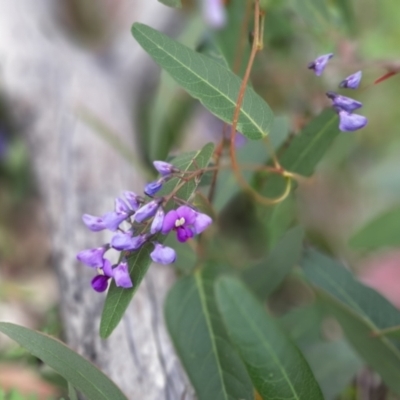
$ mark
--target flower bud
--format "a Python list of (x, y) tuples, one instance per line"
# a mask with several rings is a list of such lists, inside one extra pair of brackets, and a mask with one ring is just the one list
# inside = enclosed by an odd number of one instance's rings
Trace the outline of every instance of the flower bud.
[(108, 285), (108, 280), (111, 279), (107, 276), (103, 275), (98, 275), (94, 277), (91, 282), (91, 285), (94, 290), (98, 292), (103, 292), (107, 289)]
[(94, 216), (87, 214), (82, 215), (82, 219), (84, 223), (91, 231), (95, 232), (100, 231), (106, 229), (106, 227), (102, 218), (100, 217)]
[(355, 131), (362, 128), (367, 125), (368, 121), (366, 117), (356, 114), (351, 114), (347, 112), (342, 110), (343, 111), (339, 111), (339, 119), (340, 117), (339, 129), (344, 132), (350, 132)]
[(144, 190), (145, 194), (151, 197), (155, 194), (162, 188), (163, 182), (162, 180), (157, 180), (159, 181), (154, 181), (147, 184), (146, 185)]
[(107, 213), (102, 217), (105, 227), (110, 230), (114, 232), (118, 229), (119, 225), (125, 220), (129, 218), (129, 215), (124, 212), (123, 213), (119, 212), (111, 212)]
[(124, 194), (124, 196), (132, 210), (135, 211), (139, 208), (140, 204), (140, 200), (139, 202), (140, 197), (133, 192), (129, 191), (126, 191), (122, 194)]
[(104, 258), (103, 258), (105, 251), (106, 253), (107, 247), (105, 246), (104, 246), (96, 248), (83, 250), (77, 254), (76, 258), (79, 261), (90, 267), (95, 268), (102, 268), (104, 263)]
[(116, 284), (116, 286), (124, 288), (129, 288), (133, 287), (132, 281), (129, 274), (127, 262), (122, 262), (116, 266), (113, 271), (113, 277)]
[(161, 245), (162, 244), (156, 243), (154, 245), (154, 249), (150, 254), (151, 259), (155, 262), (161, 264), (168, 264), (173, 263), (176, 259), (176, 254), (175, 250), (169, 247)]
[(154, 161), (153, 164), (155, 168), (159, 173), (162, 176), (167, 176), (175, 172), (179, 172), (179, 169), (172, 165), (172, 164), (162, 161)]
[(140, 223), (149, 218), (154, 216), (155, 215), (160, 204), (162, 200), (160, 199), (155, 199), (157, 200), (153, 200), (139, 208), (134, 215), (134, 219), (135, 221)]
[(340, 88), (346, 88), (353, 89), (357, 89), (360, 83), (362, 76), (362, 71), (359, 71), (349, 76), (342, 81), (339, 85)]
[(163, 223), (165, 216), (164, 209), (163, 211), (162, 207), (159, 207), (152, 222), (150, 229), (150, 233), (153, 234), (157, 233), (162, 230)]
[(308, 68), (314, 70), (315, 74), (315, 75), (320, 76), (324, 70), (329, 60), (333, 57), (333, 53), (328, 53), (330, 54), (323, 55), (318, 57), (313, 61), (308, 64)]
[(348, 112), (351, 112), (357, 109), (362, 107), (362, 103), (351, 98), (337, 94), (337, 93), (330, 91), (326, 93), (326, 96), (331, 99), (334, 107), (340, 110), (344, 110)]

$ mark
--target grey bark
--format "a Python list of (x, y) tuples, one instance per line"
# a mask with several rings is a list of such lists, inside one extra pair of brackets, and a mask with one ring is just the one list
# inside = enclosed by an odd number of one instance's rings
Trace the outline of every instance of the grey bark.
[(119, 30), (111, 43), (90, 53), (73, 43), (59, 27), (60, 23), (55, 8), (57, 2), (53, 0), (0, 0), (0, 88), (8, 94), (16, 116), (25, 123), (25, 131), (34, 171), (48, 215), (54, 255), (54, 265), (57, 270), (60, 286), (60, 304), (67, 342), (72, 348), (93, 361), (120, 386), (129, 399), (154, 400), (190, 400), (194, 396), (165, 329), (162, 310), (165, 295), (175, 278), (170, 268), (153, 265), (119, 326), (108, 340), (100, 340), (98, 330), (104, 296), (91, 291), (90, 284), (94, 272), (75, 261), (75, 255), (79, 250), (100, 245), (110, 238), (104, 233), (91, 233), (82, 224), (80, 216), (84, 213), (99, 215), (113, 208), (113, 199), (127, 189), (141, 192), (143, 177), (89, 127), (78, 118), (76, 111), (83, 104), (117, 132), (121, 140), (135, 152), (134, 137), (136, 127), (131, 113), (140, 101), (140, 85), (157, 71), (151, 61), (130, 36), (130, 24), (136, 20), (160, 27), (171, 17), (171, 11), (152, 0), (134, 0), (120, 1), (124, 17), (119, 23)]

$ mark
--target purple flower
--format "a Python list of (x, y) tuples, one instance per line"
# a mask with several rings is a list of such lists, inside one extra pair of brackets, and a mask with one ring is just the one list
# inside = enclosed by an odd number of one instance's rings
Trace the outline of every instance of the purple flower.
[(83, 250), (77, 254), (76, 259), (77, 257), (77, 260), (85, 264), (90, 267), (95, 268), (102, 268), (104, 263), (104, 254), (107, 250), (107, 246), (104, 246), (96, 248)]
[(196, 234), (200, 233), (209, 226), (212, 221), (206, 214), (199, 213), (187, 206), (182, 206), (175, 210), (169, 211), (165, 217), (161, 231), (164, 235), (168, 233), (172, 230), (176, 230), (177, 238), (180, 242), (185, 242)]
[(157, 180), (159, 181), (154, 181), (147, 184), (146, 185), (144, 190), (145, 194), (151, 197), (156, 193), (162, 188), (163, 182), (162, 180)]
[(129, 274), (127, 262), (122, 262), (116, 266), (113, 271), (113, 277), (116, 284), (116, 286), (124, 288), (131, 288), (133, 285)]
[(315, 74), (315, 75), (320, 76), (324, 70), (329, 60), (333, 57), (333, 53), (328, 54), (317, 57), (313, 62), (308, 63), (308, 68), (314, 70)]
[(94, 277), (91, 282), (91, 285), (94, 290), (98, 292), (103, 292), (107, 289), (108, 285), (108, 281), (110, 278), (110, 277), (103, 275), (98, 275)]
[(162, 201), (162, 199), (155, 199), (157, 200), (153, 200), (139, 208), (134, 215), (134, 219), (135, 221), (140, 223), (149, 218), (154, 216), (156, 213), (159, 206)]
[(120, 198), (116, 198), (115, 201), (115, 212), (120, 213), (124, 213), (129, 214), (131, 211), (127, 204), (126, 205), (125, 201)]
[(235, 139), (235, 148), (240, 148), (244, 146), (247, 142), (248, 141), (247, 137), (246, 137), (242, 134), (240, 132), (236, 132)]
[(362, 76), (362, 71), (359, 71), (349, 76), (342, 81), (338, 86), (342, 88), (357, 89), (360, 83)]
[(223, 0), (203, 0), (203, 11), (204, 19), (208, 25), (215, 29), (219, 29), (224, 27), (227, 19), (225, 10)]
[(150, 229), (150, 233), (153, 234), (157, 233), (162, 230), (163, 223), (165, 216), (164, 209), (163, 211), (162, 207), (159, 207), (152, 222)]
[(133, 192), (129, 191), (125, 191), (123, 194), (132, 210), (135, 211), (139, 208), (141, 198)]
[(163, 161), (154, 161), (153, 164), (155, 168), (159, 173), (162, 176), (167, 176), (175, 172), (179, 172), (179, 169), (175, 167), (171, 164)]
[(116, 249), (121, 251), (124, 250), (126, 251), (131, 250), (137, 250), (144, 244), (147, 239), (147, 235), (141, 235), (132, 237), (132, 232), (117, 232), (111, 240), (111, 246)]
[(158, 243), (154, 243), (154, 249), (150, 254), (151, 259), (155, 262), (161, 264), (168, 264), (173, 263), (176, 259), (176, 254), (175, 250), (169, 247), (162, 245)]
[(100, 217), (94, 216), (87, 214), (82, 215), (82, 219), (84, 223), (90, 230), (95, 232), (100, 231), (106, 229), (106, 227), (102, 218)]
[(354, 114), (352, 114), (346, 111), (342, 110), (340, 111), (339, 112), (339, 119), (340, 117), (339, 129), (344, 132), (350, 132), (355, 131), (362, 128), (367, 125), (368, 121), (366, 117), (360, 115)]
[(337, 93), (330, 91), (326, 93), (326, 96), (332, 100), (334, 107), (340, 110), (344, 110), (348, 112), (351, 112), (357, 109), (362, 107), (362, 103), (351, 98), (337, 94)]
[(104, 224), (106, 228), (112, 231), (116, 231), (121, 223), (128, 218), (129, 218), (129, 214), (128, 214), (124, 212), (109, 212), (102, 216)]

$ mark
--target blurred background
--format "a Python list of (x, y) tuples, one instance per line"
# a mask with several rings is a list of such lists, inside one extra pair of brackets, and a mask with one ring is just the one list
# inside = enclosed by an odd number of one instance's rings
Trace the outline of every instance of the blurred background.
[[(258, 57), (252, 76), (253, 87), (266, 100), (277, 115), (284, 117), (290, 135), (296, 135), (309, 119), (330, 104), (324, 92), (337, 89), (338, 82), (355, 71), (363, 70), (361, 90), (347, 94), (363, 102), (362, 114), (370, 119), (366, 128), (351, 134), (341, 133), (318, 168), (317, 174), (297, 189), (295, 207), (297, 218), (306, 228), (309, 241), (341, 260), (358, 274), (361, 280), (386, 296), (395, 306), (400, 308), (400, 136), (399, 103), (400, 77), (396, 74), (378, 84), (373, 83), (388, 72), (400, 70), (400, 8), (397, 0), (297, 0), (271, 1), (265, 21), (264, 49)], [(32, 119), (26, 101), (35, 99), (20, 98), (9, 81), (17, 78), (4, 73), (3, 64), (7, 62), (7, 51), (0, 61), (0, 321), (10, 321), (64, 338), (59, 315), (59, 285), (53, 261), (54, 255), (51, 238), (53, 226), (49, 224), (46, 206), (31, 161), (37, 156), (28, 140)], [(207, 26), (195, 1), (184, 0), (182, 10), (174, 11), (160, 5), (156, 16), (148, 4), (157, 0), (137, 0), (128, 5), (126, 0), (60, 0), (56, 2), (39, 2), (41, 7), (51, 8), (52, 23), (42, 20), (43, 46), (61, 37), (76, 54), (91, 57), (114, 75), (121, 71), (112, 65), (131, 56), (134, 39), (129, 36), (130, 23), (145, 19), (151, 26), (153, 17), (163, 31), (193, 48), (198, 48), (208, 36), (215, 34)], [(149, 79), (135, 86), (135, 93), (121, 92), (121, 100), (130, 110), (133, 130), (124, 133), (131, 136), (137, 153), (136, 162), (148, 167), (153, 159), (164, 159), (170, 151), (191, 150), (210, 140), (217, 141), (220, 125), (163, 73), (154, 68)], [(22, 398), (42, 399), (57, 398), (65, 388), (65, 383), (43, 365), (2, 336), (0, 340), (0, 387), (7, 392), (15, 388)], [(74, 104), (74, 118), (124, 157), (131, 157), (113, 134), (113, 121), (90, 111), (89, 103)], [(12, 0), (0, 0), (0, 25), (10, 26), (3, 19), (15, 13), (21, 27), (9, 35), (3, 48), (13, 54), (15, 37), (24, 37), (24, 25), (30, 23), (25, 10), (11, 7)], [(284, 314), (300, 301), (292, 293), (290, 278), (272, 300), (278, 313)], [(336, 54), (322, 77), (318, 80), (305, 66), (317, 56), (330, 52)], [(349, 368), (342, 381), (349, 385), (365, 378), (360, 360), (349, 356)], [(34, 72), (51, 88), (60, 82), (53, 75), (46, 77), (46, 59), (42, 70)], [(362, 228), (375, 218), (389, 211), (393, 213), (386, 221), (364, 232)], [(29, 65), (29, 61), (21, 67), (20, 74), (30, 74), (37, 64)], [(392, 239), (376, 245), (376, 236), (387, 235)], [(63, 57), (53, 45), (51, 58)], [(239, 27), (243, 15), (229, 14), (230, 18), (236, 18)], [(133, 108), (129, 95), (141, 100)], [(329, 321), (325, 321), (325, 332), (333, 332)], [(350, 390), (341, 399), (355, 399)], [(290, 330), (291, 319), (302, 317), (289, 315), (286, 320)], [(228, 12), (235, 1), (225, 1)], [(57, 101), (64, 102), (61, 90)], [(340, 348), (347, 355), (352, 350)], [(129, 68), (123, 72), (129, 77)], [(250, 48), (247, 37), (245, 47)]]

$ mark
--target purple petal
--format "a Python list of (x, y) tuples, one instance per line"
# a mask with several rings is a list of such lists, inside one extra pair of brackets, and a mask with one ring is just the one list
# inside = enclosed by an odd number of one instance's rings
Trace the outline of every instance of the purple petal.
[(151, 259), (155, 262), (161, 264), (168, 264), (173, 263), (176, 259), (176, 254), (175, 250), (169, 247), (161, 245), (162, 244), (156, 243), (154, 249), (150, 254)]
[(132, 210), (135, 211), (139, 208), (140, 203), (139, 200), (139, 196), (137, 195), (133, 192), (129, 191), (125, 191), (123, 194)]
[(102, 218), (100, 217), (94, 216), (87, 214), (82, 215), (82, 219), (84, 223), (90, 230), (95, 232), (100, 231), (106, 229), (106, 227)]
[(344, 96), (343, 96), (331, 91), (326, 93), (327, 97), (331, 99), (335, 108), (336, 108), (347, 111), (347, 112), (351, 112), (362, 107), (362, 103), (351, 98)]
[(153, 164), (156, 170), (163, 176), (167, 176), (174, 172), (179, 172), (179, 170), (171, 164), (168, 163), (163, 161), (154, 161)]
[(176, 229), (177, 237), (178, 241), (183, 243), (192, 238), (194, 235), (193, 231), (188, 227), (186, 226), (181, 226)]
[(105, 276), (109, 277), (113, 277), (113, 269), (111, 263), (108, 259), (104, 259), (103, 271)]
[(339, 129), (344, 132), (352, 132), (362, 128), (367, 125), (368, 121), (366, 117), (356, 114), (351, 114), (345, 111), (340, 111), (339, 114), (340, 121), (339, 125)]
[(115, 199), (115, 212), (120, 213), (130, 213), (131, 210), (125, 202), (125, 201), (118, 197), (118, 198)]
[(176, 211), (177, 214), (179, 219), (182, 218), (184, 218), (184, 225), (191, 225), (194, 223), (196, 216), (196, 215), (195, 211), (191, 208), (187, 206), (180, 206)]
[(149, 218), (154, 216), (157, 211), (158, 208), (160, 203), (160, 199), (156, 199), (158, 200), (153, 200), (139, 208), (134, 215), (134, 219), (135, 221), (140, 223)]
[(131, 246), (130, 250), (137, 250), (147, 241), (148, 237), (146, 234), (142, 234), (138, 236), (132, 238), (131, 242)]
[(177, 210), (170, 210), (166, 215), (164, 219), (161, 232), (163, 233), (161, 234), (166, 234), (170, 232), (171, 230), (175, 228), (175, 224), (177, 219), (179, 219), (178, 215), (176, 211)]
[(91, 282), (91, 285), (94, 290), (98, 292), (103, 292), (107, 289), (109, 277), (102, 275), (98, 275), (94, 277)]
[(102, 268), (104, 263), (104, 259), (103, 256), (107, 249), (106, 247), (102, 246), (102, 247), (84, 250), (78, 253), (76, 257), (79, 261), (85, 264), (90, 267), (95, 268)]
[(132, 248), (132, 232), (117, 232), (112, 238), (110, 243), (112, 247), (116, 249), (121, 251), (124, 250), (131, 250)]
[(162, 188), (163, 182), (159, 180), (160, 181), (149, 182), (151, 183), (146, 184), (144, 191), (145, 194), (151, 197), (155, 194)]
[(194, 223), (195, 234), (199, 234), (205, 230), (212, 222), (212, 220), (208, 215), (201, 213), (196, 213), (196, 217)]
[(162, 229), (165, 216), (165, 214), (162, 208), (163, 207), (159, 207), (153, 220), (151, 225), (150, 232), (152, 234), (158, 233)]
[(247, 143), (248, 139), (244, 135), (239, 132), (236, 132), (235, 139), (235, 148), (241, 148)]
[(204, 5), (203, 6), (203, 11), (204, 19), (209, 26), (216, 29), (220, 29), (224, 27), (227, 19), (224, 5), (223, 0), (203, 0)]
[(315, 75), (320, 76), (324, 70), (329, 60), (333, 57), (333, 53), (328, 53), (330, 54), (323, 55), (318, 57), (312, 62), (308, 64), (308, 68), (314, 70), (315, 74)]
[(133, 286), (129, 273), (128, 268), (128, 264), (126, 262), (122, 262), (116, 266), (113, 271), (114, 275), (114, 280), (116, 284), (116, 286), (124, 288), (130, 288)]
[(362, 71), (359, 71), (349, 76), (342, 81), (338, 86), (342, 88), (357, 89), (359, 85), (362, 78)]
[(128, 218), (129, 218), (129, 215), (123, 212), (122, 213), (116, 212), (108, 212), (102, 217), (106, 228), (114, 232), (116, 231), (121, 223)]

